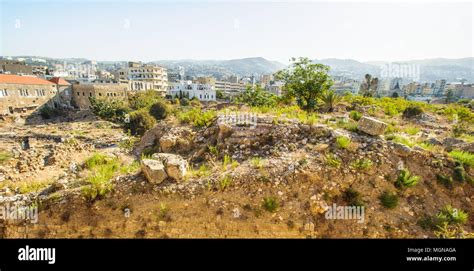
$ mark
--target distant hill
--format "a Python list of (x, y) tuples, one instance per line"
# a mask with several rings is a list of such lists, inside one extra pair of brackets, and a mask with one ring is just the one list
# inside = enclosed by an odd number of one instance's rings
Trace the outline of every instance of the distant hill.
[(462, 78), (466, 79), (469, 82), (474, 82), (474, 60), (473, 56), (468, 58), (454, 59), (439, 58), (431, 59), (416, 60), (393, 62), (382, 61), (362, 62), (350, 59), (330, 59), (312, 60), (316, 63), (324, 64), (330, 66), (332, 75), (344, 75), (353, 78), (358, 79), (362, 78), (367, 73), (380, 77), (381, 75), (382, 68), (390, 63), (393, 65), (395, 64), (408, 65), (418, 65), (420, 73), (419, 81), (434, 81), (440, 79), (445, 79), (448, 81), (457, 81)]
[(224, 76), (234, 75), (243, 76), (270, 74), (286, 67), (284, 64), (274, 61), (270, 61), (261, 57), (255, 57), (253, 58), (249, 58), (226, 60), (165, 60), (153, 61), (152, 63), (163, 66), (171, 70), (176, 71), (180, 69), (183, 69), (186, 75), (195, 76), (204, 76), (211, 75), (220, 78)]

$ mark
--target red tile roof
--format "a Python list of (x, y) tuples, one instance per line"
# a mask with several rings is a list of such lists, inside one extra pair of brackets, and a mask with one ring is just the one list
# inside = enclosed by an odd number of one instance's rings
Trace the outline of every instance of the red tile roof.
[(56, 84), (61, 85), (69, 85), (71, 84), (62, 78), (60, 77), (53, 77), (53, 78), (48, 81), (50, 81)]
[(10, 75), (0, 74), (0, 84), (21, 84), (46, 85), (50, 85), (53, 83), (47, 80), (35, 77), (27, 76)]

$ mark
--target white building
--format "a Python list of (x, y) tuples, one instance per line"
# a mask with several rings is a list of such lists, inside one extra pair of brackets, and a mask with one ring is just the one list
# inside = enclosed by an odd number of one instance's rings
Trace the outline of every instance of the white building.
[(201, 101), (216, 101), (216, 92), (214, 86), (207, 84), (192, 83), (191, 81), (184, 81), (176, 83), (172, 84), (172, 85), (168, 91), (168, 95), (169, 95), (173, 98), (179, 98), (184, 97), (189, 99), (193, 99), (195, 97)]

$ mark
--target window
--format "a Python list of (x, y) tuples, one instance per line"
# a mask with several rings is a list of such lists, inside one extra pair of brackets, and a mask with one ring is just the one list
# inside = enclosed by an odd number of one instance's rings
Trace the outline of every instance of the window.
[(1, 89), (0, 92), (0, 97), (4, 97), (8, 96), (8, 93), (6, 89)]

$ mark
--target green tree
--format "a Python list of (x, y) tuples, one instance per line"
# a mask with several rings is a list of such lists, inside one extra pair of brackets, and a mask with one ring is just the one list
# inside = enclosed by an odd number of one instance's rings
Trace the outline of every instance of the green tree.
[(365, 97), (371, 97), (375, 96), (378, 84), (378, 79), (377, 77), (373, 78), (372, 75), (368, 74), (366, 74), (364, 78), (366, 80), (361, 84), (360, 89), (361, 94)]
[(312, 110), (316, 109), (317, 103), (317, 99), (332, 86), (333, 82), (328, 74), (329, 70), (328, 66), (321, 64), (312, 63), (309, 58), (301, 57), (297, 59), (295, 58), (291, 59), (292, 63), (290, 68), (277, 72), (275, 76), (277, 80), (282, 80), (285, 82), (284, 89), (286, 92), (286, 96), (295, 97), (297, 102), (300, 107), (306, 110)]
[(246, 91), (240, 94), (235, 100), (236, 102), (245, 103), (251, 106), (275, 106), (277, 102), (277, 96), (272, 93), (269, 92), (264, 90), (259, 86), (258, 85), (253, 88), (251, 86), (247, 86), (247, 87)]

